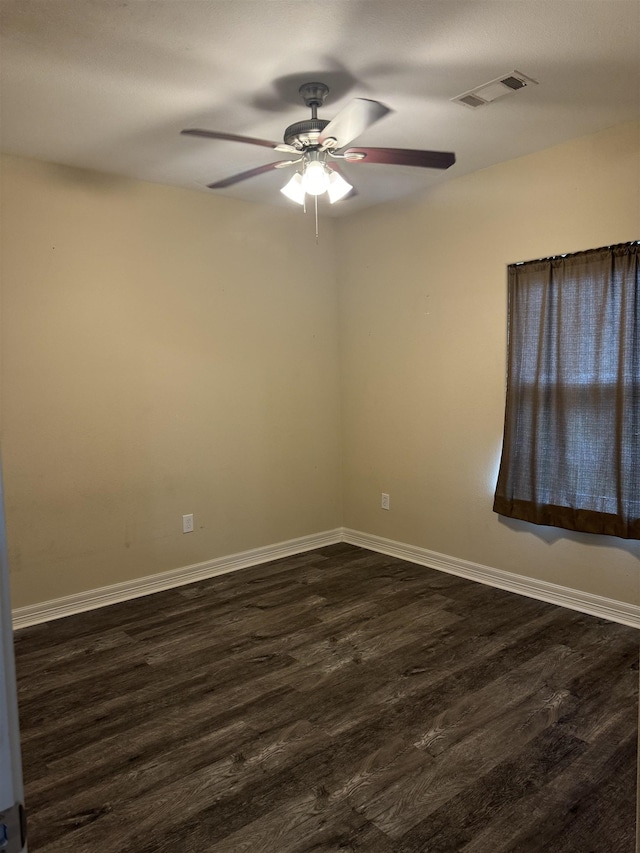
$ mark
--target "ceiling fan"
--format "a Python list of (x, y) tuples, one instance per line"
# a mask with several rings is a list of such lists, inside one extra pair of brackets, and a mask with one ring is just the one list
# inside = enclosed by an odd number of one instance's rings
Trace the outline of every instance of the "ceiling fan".
[(237, 174), (208, 185), (212, 189), (224, 188), (266, 172), (290, 166), (299, 167), (281, 192), (293, 201), (303, 205), (307, 194), (317, 197), (326, 193), (331, 204), (351, 194), (353, 190), (340, 171), (339, 162), (402, 165), (445, 170), (455, 163), (455, 153), (395, 148), (345, 147), (365, 130), (388, 113), (390, 109), (378, 101), (360, 98), (354, 99), (331, 120), (319, 119), (316, 112), (323, 104), (330, 89), (324, 83), (304, 83), (298, 90), (307, 107), (311, 108), (311, 118), (293, 124), (285, 129), (283, 144), (257, 138), (194, 128), (180, 131), (185, 135), (246, 143), (270, 148), (276, 151), (296, 156), (292, 159), (275, 161)]

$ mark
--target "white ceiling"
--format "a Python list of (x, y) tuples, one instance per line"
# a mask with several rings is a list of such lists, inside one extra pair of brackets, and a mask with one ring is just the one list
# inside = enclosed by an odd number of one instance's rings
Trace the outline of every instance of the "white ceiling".
[[(341, 0), (0, 0), (2, 147), (5, 152), (161, 183), (205, 190), (203, 185), (283, 156), (257, 146), (179, 136), (183, 127), (199, 127), (281, 141), (285, 126), (310, 116), (296, 90), (310, 79), (326, 82), (332, 90), (319, 117), (332, 118), (353, 96), (380, 100), (394, 111), (356, 140), (361, 145), (454, 150), (458, 162), (446, 172), (386, 165), (347, 164), (342, 168), (359, 195), (334, 206), (331, 213), (350, 213), (370, 205), (419, 193), (436, 183), (640, 116), (640, 0)], [(540, 82), (476, 111), (451, 102), (452, 97), (516, 69)], [(278, 191), (289, 175), (277, 170), (217, 192), (241, 199), (293, 206)]]

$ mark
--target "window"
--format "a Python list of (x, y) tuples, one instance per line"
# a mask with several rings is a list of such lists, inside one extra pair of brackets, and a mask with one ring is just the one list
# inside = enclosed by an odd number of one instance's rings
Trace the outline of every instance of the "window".
[(640, 306), (639, 243), (630, 243), (549, 259), (514, 265), (508, 267), (508, 374), (503, 449), (493, 509), (501, 515), (572, 530), (640, 539)]

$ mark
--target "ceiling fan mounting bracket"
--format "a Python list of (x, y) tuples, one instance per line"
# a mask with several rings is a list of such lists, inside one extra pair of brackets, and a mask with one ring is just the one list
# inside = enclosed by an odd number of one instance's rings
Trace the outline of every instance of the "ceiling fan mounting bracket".
[(307, 107), (311, 108), (316, 107), (323, 106), (325, 98), (329, 92), (329, 87), (325, 84), (317, 82), (304, 83), (299, 89), (299, 93), (302, 97)]

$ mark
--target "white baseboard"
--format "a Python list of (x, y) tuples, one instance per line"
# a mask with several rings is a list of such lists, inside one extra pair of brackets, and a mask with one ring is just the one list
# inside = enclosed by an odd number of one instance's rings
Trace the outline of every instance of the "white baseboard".
[(310, 535), (161, 573), (16, 609), (12, 613), (14, 630), (180, 586), (340, 542), (344, 542), (515, 593), (640, 629), (640, 606), (627, 603), (474, 563), (419, 547), (345, 528), (336, 529)]
[(544, 581), (538, 580), (441, 554), (421, 547), (409, 545), (380, 537), (345, 528), (343, 532), (343, 541), (355, 545), (505, 590), (640, 629), (640, 606), (596, 595)]
[(14, 609), (12, 613), (12, 622), (14, 630), (154, 593), (263, 563), (287, 557), (342, 541), (342, 528), (310, 535), (172, 570), (32, 605)]

